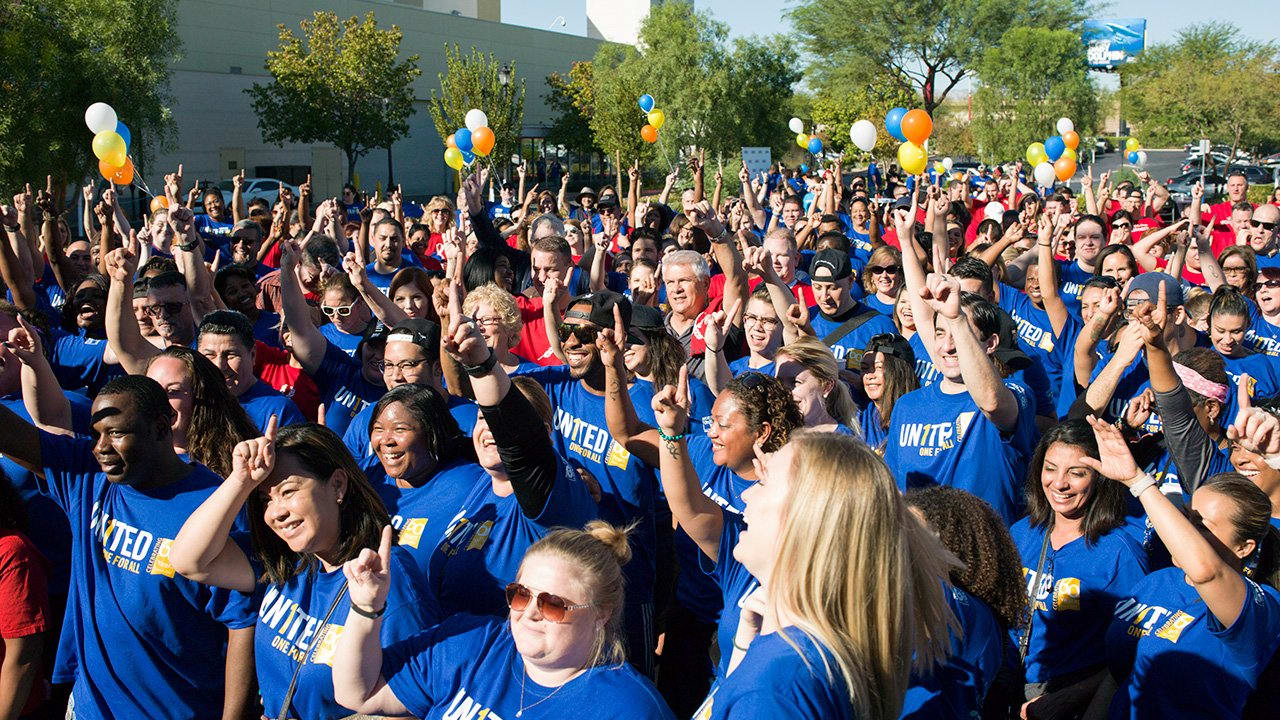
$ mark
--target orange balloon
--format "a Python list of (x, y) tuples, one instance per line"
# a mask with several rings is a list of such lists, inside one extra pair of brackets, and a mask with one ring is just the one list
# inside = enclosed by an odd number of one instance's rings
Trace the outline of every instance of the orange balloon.
[(1078, 133), (1073, 130), (1062, 134), (1061, 137), (1066, 147), (1074, 150), (1078, 147), (1079, 139)]
[(134, 175), (134, 168), (131, 160), (126, 157), (125, 164), (119, 167), (114, 169), (112, 174), (108, 179), (117, 185), (131, 185)]
[(1055, 174), (1058, 180), (1064, 182), (1071, 178), (1075, 173), (1076, 169), (1076, 161), (1070, 157), (1062, 156), (1054, 164)]
[(658, 133), (656, 128), (653, 125), (647, 124), (642, 127), (640, 134), (644, 142), (652, 143), (656, 142), (658, 138)]
[(447, 148), (457, 148), (456, 142), (452, 133), (445, 135), (445, 144)]
[(494, 134), (490, 128), (486, 126), (478, 128), (472, 132), (472, 152), (480, 156), (487, 156), (493, 149), (495, 142)]
[(99, 160), (99, 167), (100, 173), (104, 179), (110, 180), (112, 176), (118, 169), (118, 167), (110, 165), (104, 160)]
[(150, 209), (153, 214), (160, 210), (164, 210), (168, 208), (168, 202), (166, 197), (161, 195), (153, 197), (150, 203)]
[(903, 116), (901, 122), (901, 131), (907, 140), (922, 147), (930, 135), (933, 127), (932, 121), (928, 113), (921, 109), (913, 109)]

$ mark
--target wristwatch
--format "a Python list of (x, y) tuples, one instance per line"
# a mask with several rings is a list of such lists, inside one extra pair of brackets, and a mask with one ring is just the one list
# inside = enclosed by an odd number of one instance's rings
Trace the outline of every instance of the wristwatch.
[(192, 252), (196, 250), (199, 246), (199, 240), (197, 240), (185, 243), (178, 244), (179, 249), (185, 252)]
[(478, 378), (486, 375), (491, 372), (497, 362), (497, 354), (490, 348), (490, 353), (487, 359), (478, 365), (471, 365), (461, 364), (462, 368), (467, 375)]

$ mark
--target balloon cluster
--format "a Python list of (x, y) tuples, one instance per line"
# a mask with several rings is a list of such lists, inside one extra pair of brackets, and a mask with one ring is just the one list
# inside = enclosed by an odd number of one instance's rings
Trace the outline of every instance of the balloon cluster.
[(1141, 144), (1136, 138), (1131, 137), (1126, 140), (1125, 148), (1126, 152), (1126, 158), (1129, 163), (1138, 166), (1142, 166), (1146, 164), (1147, 160), (1147, 154), (1141, 150)]
[(658, 142), (658, 132), (665, 123), (665, 115), (664, 111), (655, 107), (655, 100), (651, 95), (646, 93), (638, 99), (638, 104), (642, 112), (646, 114), (647, 123), (641, 128), (640, 134), (642, 139), (648, 143)]
[(933, 126), (931, 118), (927, 112), (921, 109), (908, 110), (901, 107), (895, 107), (886, 114), (885, 121), (886, 130), (895, 138), (902, 142), (897, 153), (899, 165), (908, 175), (918, 175), (924, 172), (928, 164), (928, 159), (924, 146), (932, 132)]
[(445, 138), (446, 148), (444, 155), (444, 162), (454, 170), (460, 170), (464, 165), (470, 167), (478, 156), (488, 156), (494, 147), (495, 139), (493, 131), (489, 128), (487, 115), (481, 109), (471, 108), (465, 115), (465, 127), (459, 129)]
[(805, 134), (803, 121), (797, 117), (792, 117), (789, 122), (788, 126), (791, 131), (796, 133), (796, 142), (798, 146), (812, 154), (816, 155), (820, 154), (823, 150), (824, 145), (822, 139), (816, 135)]
[(104, 178), (118, 185), (127, 185), (133, 182), (134, 170), (133, 162), (128, 154), (131, 143), (131, 134), (126, 125), (118, 119), (116, 111), (108, 104), (101, 102), (95, 102), (86, 109), (84, 117), (87, 127), (93, 134), (92, 151), (99, 160), (99, 170)]
[(1066, 181), (1074, 175), (1077, 167), (1077, 151), (1079, 139), (1071, 119), (1063, 117), (1057, 121), (1056, 128), (1059, 134), (1048, 138), (1042, 142), (1036, 142), (1029, 145), (1026, 152), (1026, 159), (1033, 168), (1033, 176), (1040, 187), (1051, 187), (1055, 181)]

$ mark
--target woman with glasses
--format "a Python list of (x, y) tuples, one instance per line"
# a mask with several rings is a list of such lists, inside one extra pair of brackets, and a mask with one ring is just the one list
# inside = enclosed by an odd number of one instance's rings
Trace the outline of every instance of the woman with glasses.
[(557, 529), (529, 547), (506, 591), (507, 619), (458, 615), (432, 629), (396, 644), (383, 643), (380, 629), (389, 594), (399, 580), (388, 571), (388, 548), (366, 552), (343, 567), (350, 586), (352, 607), (333, 659), (334, 695), (341, 704), (361, 714), (431, 718), (475, 716), (477, 711), (490, 717), (525, 720), (572, 717), (588, 712), (592, 718), (665, 719), (674, 718), (651, 684), (625, 662), (621, 629), (624, 595), (621, 568), (631, 557), (626, 531), (595, 520), (583, 530)]
[(862, 275), (862, 286), (867, 295), (861, 300), (869, 307), (889, 317), (893, 317), (896, 300), (903, 286), (903, 278), (901, 252), (896, 248), (886, 245), (877, 248), (872, 252)]
[(521, 375), (541, 367), (514, 354), (511, 350), (520, 342), (523, 323), (520, 313), (511, 294), (491, 282), (477, 288), (466, 295), (462, 308), (465, 315), (471, 318), (479, 328), (487, 343), (497, 355), (497, 362), (509, 376)]
[(347, 275), (339, 273), (330, 276), (324, 281), (319, 308), (330, 321), (319, 328), (320, 332), (329, 342), (343, 350), (350, 356), (354, 356), (361, 342), (376, 324), (372, 311), (351, 282)]
[(1249, 298), (1254, 296), (1258, 277), (1257, 256), (1253, 248), (1247, 246), (1233, 245), (1226, 248), (1216, 257), (1226, 283)]
[(893, 407), (903, 395), (919, 388), (919, 381), (916, 372), (917, 363), (915, 353), (909, 342), (899, 335), (880, 334), (872, 337), (863, 356), (861, 365), (863, 392), (869, 401), (861, 411), (858, 417), (861, 435), (868, 445), (883, 454), (887, 440)]
[[(379, 545), (389, 572), (398, 580), (382, 611), (381, 640), (390, 643), (411, 636), (436, 619), (423, 581), (404, 546), (392, 547), (387, 511), (334, 432), (315, 424), (292, 425), (277, 431), (274, 417), (263, 437), (237, 444), (226, 480), (190, 515), (170, 547), (169, 561), (180, 575), (204, 584), (255, 594), (259, 607), (255, 634), (255, 666), (265, 717), (288, 717), (303, 720), (329, 720), (348, 716), (335, 700), (331, 670), (337, 639), (344, 631), (352, 598), (342, 565)], [(236, 527), (247, 507), (248, 538)]]

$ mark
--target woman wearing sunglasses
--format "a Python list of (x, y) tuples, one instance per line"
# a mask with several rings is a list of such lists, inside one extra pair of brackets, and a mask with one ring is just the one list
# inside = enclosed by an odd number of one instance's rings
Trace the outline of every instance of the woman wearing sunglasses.
[(377, 553), (367, 550), (345, 565), (352, 605), (333, 662), (334, 695), (342, 705), (362, 714), (431, 718), (484, 716), (524, 720), (573, 717), (587, 713), (593, 718), (666, 719), (673, 717), (650, 683), (624, 662), (621, 625), (624, 596), (621, 566), (631, 558), (625, 530), (595, 520), (583, 530), (559, 528), (532, 545), (525, 554), (513, 582), (506, 586), (507, 619), (458, 615), (432, 629), (395, 644), (384, 642), (381, 627), (389, 596), (401, 579), (388, 572), (388, 544)]
[(861, 278), (862, 285), (866, 295), (862, 301), (869, 307), (889, 317), (893, 317), (896, 300), (903, 285), (903, 278), (901, 252), (892, 246), (884, 245), (875, 249), (871, 254)]
[[(187, 520), (170, 548), (169, 560), (177, 572), (200, 583), (255, 594), (259, 607), (254, 643), (257, 676), (265, 716), (326, 720), (348, 716), (335, 700), (330, 670), (337, 638), (343, 633), (352, 599), (342, 565), (377, 546), (397, 584), (382, 610), (381, 639), (389, 643), (410, 636), (435, 619), (429, 599), (418, 594), (425, 585), (403, 546), (392, 549), (388, 515), (378, 497), (336, 434), (319, 424), (298, 424), (278, 430), (272, 417), (265, 436), (237, 444), (227, 478)], [(249, 539), (232, 530), (247, 504)]]
[(325, 280), (321, 296), (320, 309), (331, 322), (320, 327), (321, 334), (331, 343), (345, 351), (349, 356), (354, 356), (361, 342), (375, 324), (372, 311), (345, 274), (332, 275)]

